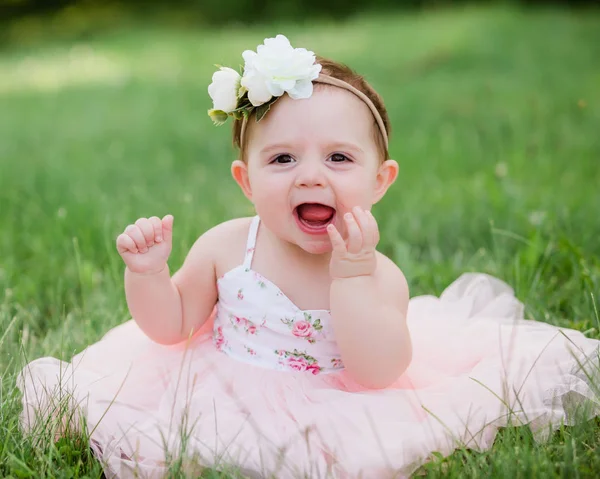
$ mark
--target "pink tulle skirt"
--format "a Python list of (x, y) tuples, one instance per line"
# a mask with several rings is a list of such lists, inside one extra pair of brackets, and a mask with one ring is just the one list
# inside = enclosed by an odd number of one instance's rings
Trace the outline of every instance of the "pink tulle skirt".
[(67, 363), (44, 357), (28, 364), (18, 381), (23, 394), (22, 426), (30, 432), (39, 418), (51, 414), (60, 396), (76, 406), (76, 425), (85, 421), (92, 448), (103, 463), (108, 478), (165, 477), (171, 461), (181, 457), (189, 473), (203, 467), (226, 469), (233, 466), (254, 477), (400, 477), (411, 474), (436, 451), (446, 456), (459, 446), (479, 450), (491, 447), (499, 427), (528, 424), (541, 440), (557, 427), (572, 422), (583, 405), (588, 418), (600, 412), (597, 390), (599, 342), (577, 332), (523, 319), (523, 307), (506, 284), (490, 276), (469, 273), (458, 278), (440, 297), (424, 296), (411, 299), (408, 318), (415, 353), (410, 367), (390, 389), (375, 391), (362, 389), (344, 372), (317, 375), (276, 371), (241, 363), (216, 350), (211, 339), (211, 321), (187, 343), (167, 348), (149, 341), (132, 320), (117, 327)]

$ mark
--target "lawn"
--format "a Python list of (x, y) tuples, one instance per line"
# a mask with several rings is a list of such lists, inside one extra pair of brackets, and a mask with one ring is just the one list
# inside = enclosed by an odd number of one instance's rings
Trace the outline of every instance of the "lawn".
[[(513, 285), (530, 318), (583, 331), (599, 339), (600, 250), (600, 11), (574, 12), (551, 10), (523, 12), (497, 8), (412, 14), (366, 15), (339, 23), (284, 24), (218, 29), (178, 30), (145, 25), (118, 29), (77, 42), (52, 41), (36, 46), (12, 46), (0, 51), (0, 460), (0, 477), (100, 477), (101, 469), (78, 438), (58, 442), (25, 440), (18, 431), (19, 398), (15, 389), (15, 374), (26, 361), (49, 354), (66, 360), (128, 317), (123, 290), (123, 265), (113, 243), (117, 235), (139, 216), (175, 215), (174, 249), (170, 262), (172, 272), (180, 266), (192, 242), (207, 229), (223, 220), (253, 212), (229, 176), (229, 164), (236, 154), (230, 146), (229, 127), (214, 128), (206, 114), (210, 104), (206, 90), (215, 64), (239, 65), (242, 51), (281, 31), (295, 44), (347, 63), (366, 75), (385, 98), (392, 122), (391, 154), (401, 165), (400, 179), (375, 210), (381, 229), (380, 249), (404, 270), (413, 294), (438, 293), (464, 271), (482, 271), (498, 276)], [(459, 451), (446, 460), (438, 459), (419, 471), (432, 477), (594, 477), (600, 469), (600, 420), (557, 432), (548, 444), (536, 444), (524, 430), (504, 430), (490, 452)]]

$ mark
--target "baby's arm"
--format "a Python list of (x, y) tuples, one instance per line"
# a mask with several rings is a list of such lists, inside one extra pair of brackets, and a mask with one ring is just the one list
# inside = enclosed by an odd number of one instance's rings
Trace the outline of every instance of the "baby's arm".
[(329, 232), (333, 247), (330, 269), (332, 280), (330, 292), (330, 305), (337, 342), (346, 368), (356, 381), (368, 388), (382, 388), (388, 386), (406, 370), (412, 358), (412, 345), (406, 321), (409, 295), (406, 281), (402, 272), (391, 260), (376, 251), (375, 247), (380, 238), (376, 221), (372, 214), (359, 208), (354, 208), (352, 214), (345, 215), (348, 236), (345, 241), (334, 226), (330, 225)]
[(148, 219), (143, 218), (130, 225), (117, 240), (117, 247), (127, 266), (125, 273), (125, 290), (128, 307), (132, 316), (139, 326), (150, 339), (161, 344), (173, 344), (186, 340), (192, 332), (196, 332), (209, 317), (217, 299), (215, 271), (212, 254), (215, 250), (215, 232), (211, 230), (200, 237), (192, 247), (181, 269), (171, 278), (167, 261), (171, 250), (172, 238), (172, 217), (161, 220), (155, 217)]
[(403, 273), (393, 262), (383, 255), (378, 254), (376, 271), (370, 275), (361, 275), (344, 278), (337, 278), (332, 281), (330, 296), (332, 316), (337, 340), (346, 369), (363, 386), (376, 389), (387, 387), (405, 371), (412, 358), (412, 346), (406, 319), (409, 295), (408, 286)]

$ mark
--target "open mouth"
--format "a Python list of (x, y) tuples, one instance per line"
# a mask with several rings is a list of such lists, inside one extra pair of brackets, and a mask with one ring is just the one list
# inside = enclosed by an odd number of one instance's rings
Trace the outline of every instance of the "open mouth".
[(317, 203), (303, 203), (296, 207), (294, 211), (297, 222), (302, 231), (311, 234), (321, 234), (326, 233), (327, 226), (332, 223), (335, 217), (336, 210), (329, 206)]

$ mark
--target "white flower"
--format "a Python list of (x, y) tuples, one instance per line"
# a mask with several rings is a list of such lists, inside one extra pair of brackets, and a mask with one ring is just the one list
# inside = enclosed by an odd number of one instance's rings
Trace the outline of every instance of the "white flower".
[(237, 71), (227, 67), (220, 67), (220, 69), (213, 74), (211, 83), (208, 88), (208, 92), (213, 102), (213, 109), (221, 112), (229, 113), (236, 109), (241, 77)]
[(317, 78), (321, 70), (321, 65), (315, 63), (316, 58), (314, 53), (303, 48), (293, 48), (287, 38), (282, 35), (278, 35), (274, 38), (265, 39), (264, 45), (259, 45), (256, 52), (248, 50), (243, 52), (243, 57), (245, 61), (244, 72), (240, 85), (248, 90), (248, 99), (254, 107), (259, 106), (268, 101), (274, 96), (278, 97), (287, 92), (292, 99), (303, 99), (312, 96), (313, 88), (312, 80)]

